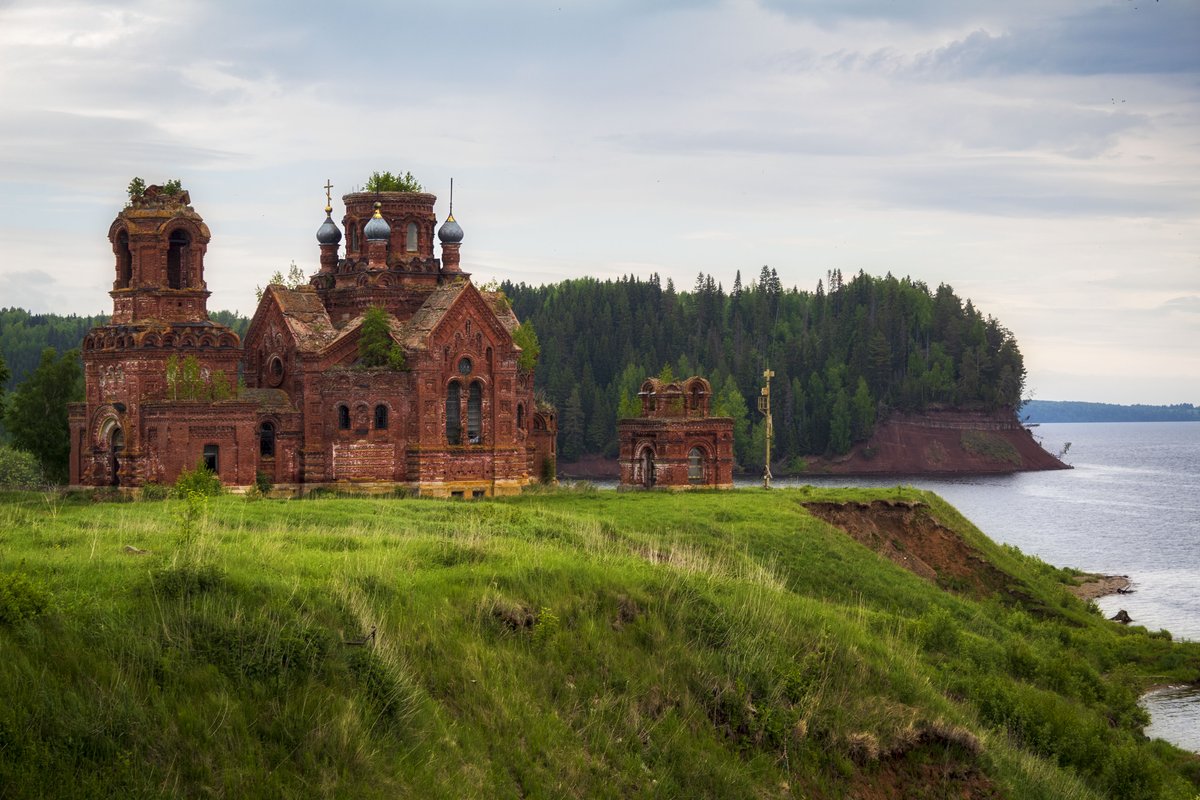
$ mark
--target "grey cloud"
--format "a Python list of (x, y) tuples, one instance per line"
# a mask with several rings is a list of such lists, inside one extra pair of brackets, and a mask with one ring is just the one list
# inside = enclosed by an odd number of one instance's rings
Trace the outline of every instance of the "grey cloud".
[(1191, 295), (1174, 298), (1165, 302), (1159, 306), (1160, 310), (1179, 313), (1200, 315), (1200, 296), (1196, 295)]
[(918, 71), (964, 76), (1028, 73), (1081, 75), (1123, 74), (1169, 74), (1194, 73), (1200, 70), (1200, 7), (1191, 4), (1155, 3), (1143, 0), (1136, 10), (1131, 3), (1100, 8), (1055, 20), (1043, 26), (1016, 25), (1010, 30), (996, 35), (981, 29), (940, 49), (924, 54), (917, 59), (915, 66)]
[(1003, 158), (983, 162), (908, 165), (885, 172), (879, 188), (885, 199), (899, 206), (915, 206), (1003, 216), (1022, 217), (1146, 216), (1163, 217), (1187, 216), (1196, 203), (1195, 190), (1181, 186), (1170, 187), (1147, 183), (1140, 187), (1107, 183), (1091, 178), (1086, 167), (1078, 169), (1049, 169), (1042, 165), (1011, 163)]

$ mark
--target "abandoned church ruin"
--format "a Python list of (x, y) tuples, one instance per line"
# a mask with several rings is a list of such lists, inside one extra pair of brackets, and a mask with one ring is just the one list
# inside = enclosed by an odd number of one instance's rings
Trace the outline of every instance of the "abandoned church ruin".
[[(112, 321), (91, 331), (83, 341), (85, 401), (71, 405), (71, 484), (130, 487), (172, 483), (182, 471), (205, 463), (225, 484), (247, 486), (261, 473), (273, 484), (303, 491), (318, 486), (409, 487), (424, 495), (476, 497), (512, 493), (554, 471), (556, 423), (554, 410), (536, 401), (532, 368), (513, 339), (519, 323), (502, 294), (478, 290), (459, 263), (463, 231), (451, 212), (438, 229), (434, 195), (421, 192), (361, 192), (344, 195), (345, 215), (339, 229), (326, 202), (326, 218), (318, 230), (319, 268), (308, 285), (293, 289), (273, 284), (265, 290), (242, 343), (233, 331), (208, 319), (204, 260), (211, 233), (183, 189), (153, 186), (133, 196), (108, 229), (115, 257)], [(387, 359), (365, 359), (364, 351), (381, 347)], [(365, 342), (373, 318), (382, 341)], [(442, 257), (435, 257), (435, 227)]]
[(682, 489), (695, 488), (733, 488), (733, 418), (711, 416), (712, 388), (706, 379), (696, 376), (680, 382), (664, 382), (655, 377), (643, 381), (639, 394), (642, 406), (641, 417), (618, 420), (618, 437), (620, 448), (620, 482), (623, 487)]

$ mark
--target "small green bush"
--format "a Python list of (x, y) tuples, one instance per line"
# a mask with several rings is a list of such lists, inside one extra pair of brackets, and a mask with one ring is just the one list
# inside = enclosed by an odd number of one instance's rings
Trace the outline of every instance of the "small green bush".
[(7, 446), (0, 446), (0, 488), (11, 489), (33, 489), (45, 483), (41, 468), (37, 459), (33, 454)]
[(45, 613), (51, 606), (51, 596), (44, 586), (20, 573), (0, 574), (0, 624), (14, 625)]
[(256, 474), (254, 486), (258, 493), (264, 496), (268, 496), (273, 489), (273, 483), (269, 474), (263, 471), (259, 470)]
[(222, 486), (219, 478), (205, 467), (203, 463), (199, 463), (195, 469), (182, 472), (179, 476), (174, 486), (174, 495), (179, 498), (186, 498), (192, 495), (198, 495), (202, 497), (212, 497), (220, 495), (222, 491)]

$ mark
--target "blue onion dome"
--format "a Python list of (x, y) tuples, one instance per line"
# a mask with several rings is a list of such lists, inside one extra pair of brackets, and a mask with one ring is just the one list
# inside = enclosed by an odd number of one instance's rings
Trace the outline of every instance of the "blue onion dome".
[(438, 231), (439, 240), (444, 244), (458, 244), (463, 240), (464, 234), (463, 230), (459, 224), (451, 213)]
[(332, 207), (326, 206), (325, 210), (327, 215), (325, 220), (318, 230), (316, 236), (320, 245), (336, 245), (341, 242), (342, 234), (340, 230), (331, 218)]
[(374, 215), (368, 222), (364, 229), (365, 238), (369, 241), (385, 241), (389, 239), (390, 235), (390, 227), (387, 222), (383, 218), (380, 211), (381, 203), (376, 202)]

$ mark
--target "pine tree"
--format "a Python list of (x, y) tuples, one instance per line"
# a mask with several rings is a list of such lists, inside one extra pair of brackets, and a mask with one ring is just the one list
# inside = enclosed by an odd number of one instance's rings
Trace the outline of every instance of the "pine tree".
[(578, 384), (572, 389), (560, 415), (560, 451), (564, 460), (571, 462), (577, 461), (584, 450), (585, 438), (583, 409)]

